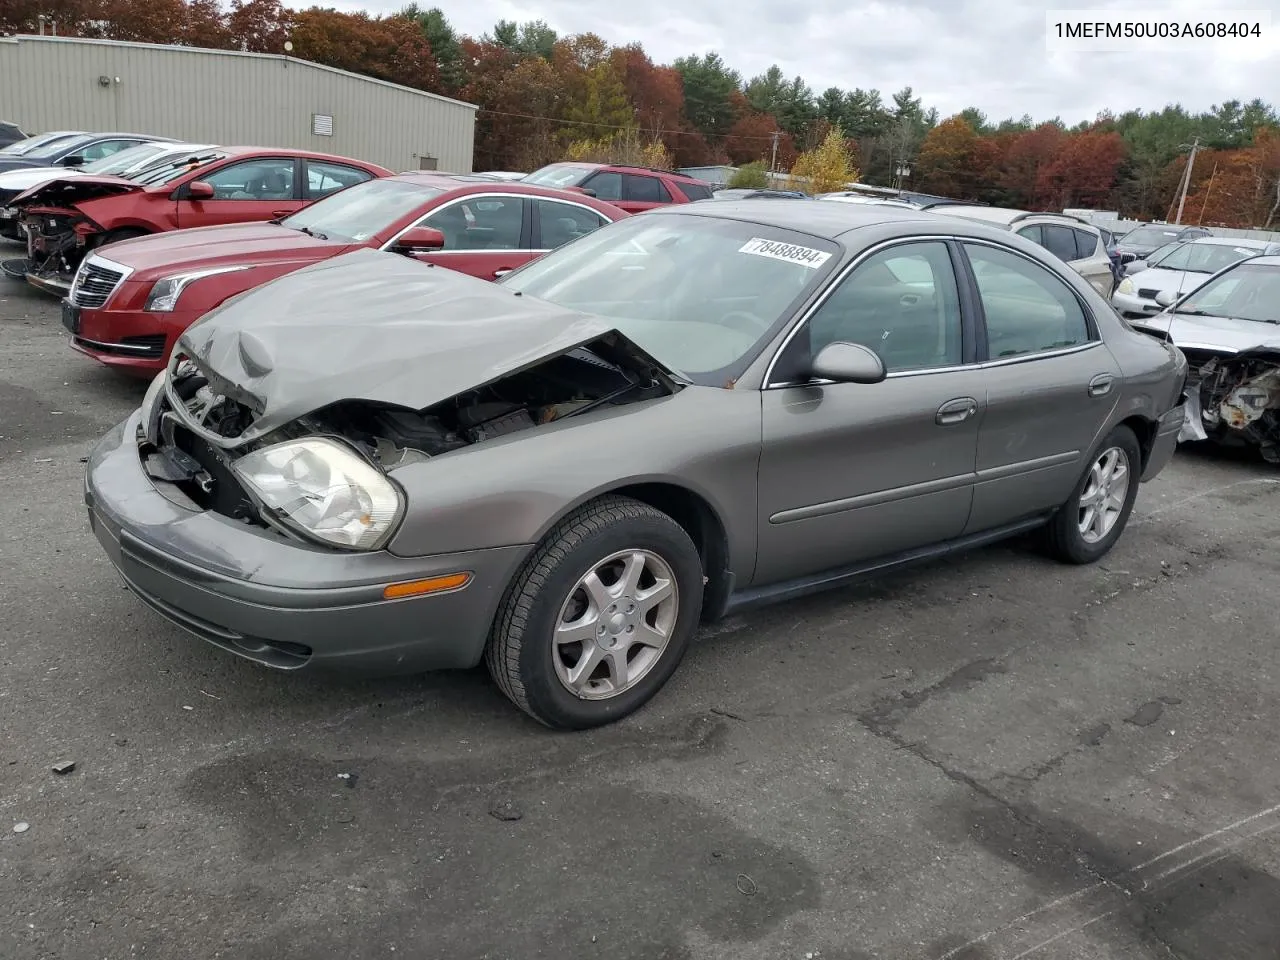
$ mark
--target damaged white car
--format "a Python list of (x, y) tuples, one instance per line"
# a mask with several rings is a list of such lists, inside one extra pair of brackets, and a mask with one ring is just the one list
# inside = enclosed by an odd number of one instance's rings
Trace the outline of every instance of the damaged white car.
[(1165, 311), (1155, 316), (1129, 320), (1133, 327), (1179, 346), (1189, 362), (1186, 417), (1179, 442), (1212, 440), (1224, 443), (1256, 446), (1267, 461), (1280, 464), (1280, 256), (1255, 257), (1231, 265), (1176, 302), (1171, 294), (1160, 295)]

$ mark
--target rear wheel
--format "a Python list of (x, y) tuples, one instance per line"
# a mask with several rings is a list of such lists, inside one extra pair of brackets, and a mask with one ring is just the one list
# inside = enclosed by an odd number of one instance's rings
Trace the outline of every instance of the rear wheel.
[(1141, 448), (1134, 433), (1127, 426), (1117, 426), (1096, 448), (1070, 499), (1051, 520), (1045, 532), (1046, 545), (1053, 556), (1065, 562), (1077, 564), (1093, 563), (1109, 552), (1124, 530), (1136, 499), (1141, 473)]
[(585, 505), (554, 528), (522, 568), (504, 599), (486, 649), (486, 665), (501, 689), (518, 707), (549, 727), (583, 729), (613, 722), (639, 709), (666, 683), (681, 661), (697, 624), (702, 601), (703, 577), (699, 554), (686, 532), (669, 516), (645, 504), (624, 497), (608, 496)]

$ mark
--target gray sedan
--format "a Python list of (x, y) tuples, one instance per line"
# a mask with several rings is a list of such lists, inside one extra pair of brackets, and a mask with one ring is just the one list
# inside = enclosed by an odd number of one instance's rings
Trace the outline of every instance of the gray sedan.
[(979, 223), (889, 206), (761, 200), (668, 206), (601, 228), (492, 284), (395, 255), (361, 250), (282, 277), (224, 304), (188, 329), (138, 411), (101, 441), (88, 462), (86, 496), (92, 528), (126, 582), (149, 607), (202, 639), (271, 668), (388, 672), (471, 667), (484, 660), (504, 693), (535, 718), (557, 728), (587, 728), (626, 716), (650, 699), (675, 671), (700, 621), (1031, 531), (1055, 557), (1078, 565), (1102, 558), (1121, 536), (1140, 486), (1169, 463), (1182, 422), (1187, 363), (1178, 348), (1127, 328), (1087, 282), (1026, 239)]

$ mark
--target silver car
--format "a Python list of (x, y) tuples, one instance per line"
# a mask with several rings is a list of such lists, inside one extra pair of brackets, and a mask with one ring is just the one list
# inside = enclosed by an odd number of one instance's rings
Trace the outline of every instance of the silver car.
[(1236, 262), (1258, 256), (1272, 256), (1280, 254), (1280, 242), (1243, 238), (1206, 237), (1179, 243), (1167, 252), (1146, 261), (1146, 267), (1121, 281), (1112, 297), (1112, 304), (1125, 317), (1131, 319), (1157, 314), (1164, 308), (1157, 298), (1172, 301), (1201, 285), (1213, 275)]
[(1158, 294), (1163, 313), (1130, 321), (1135, 328), (1180, 347), (1189, 361), (1186, 421), (1180, 439), (1186, 441), (1212, 440), (1224, 444), (1256, 447), (1265, 460), (1280, 464), (1280, 254), (1239, 260), (1180, 297), (1168, 291)]
[(385, 252), (359, 251), (292, 273), (227, 302), (188, 329), (138, 411), (113, 430), (89, 457), (86, 496), (92, 528), (125, 581), (148, 606), (202, 639), (271, 668), (391, 672), (487, 665), (502, 689), (522, 709), (549, 726), (580, 729), (619, 719), (645, 704), (675, 671), (699, 622), (1033, 530), (1062, 561), (1087, 564), (1108, 553), (1122, 532), (1140, 486), (1168, 464), (1182, 420), (1186, 361), (1177, 349), (1128, 328), (1084, 280), (1029, 240), (975, 222), (885, 206), (762, 200), (674, 205), (620, 221), (567, 244), (494, 284)]

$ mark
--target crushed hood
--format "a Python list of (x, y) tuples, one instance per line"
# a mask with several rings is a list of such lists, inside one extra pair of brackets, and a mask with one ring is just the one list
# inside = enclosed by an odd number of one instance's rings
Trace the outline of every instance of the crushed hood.
[(35, 206), (65, 207), (89, 200), (139, 191), (144, 188), (139, 184), (121, 177), (89, 175), (61, 176), (42, 183), (15, 198), (14, 203), (24, 206)]
[(19, 194), (54, 179), (66, 178), (70, 179), (87, 176), (62, 167), (46, 167), (40, 166), (0, 172), (0, 191), (15, 191)]
[(393, 254), (361, 249), (303, 268), (229, 300), (187, 329), (174, 351), (192, 356), (215, 390), (247, 405), (257, 414), (254, 423), (238, 439), (238, 444), (260, 438), (301, 416), (341, 400), (362, 400), (419, 410), (606, 336), (613, 347), (609, 359), (648, 375), (675, 376), (601, 319), (511, 292), (499, 285)]
[(1135, 326), (1168, 336), (1176, 346), (1183, 349), (1204, 350), (1232, 354), (1255, 350), (1274, 350), (1280, 353), (1280, 327), (1272, 324), (1240, 319), (1193, 315), (1166, 312), (1130, 322)]

